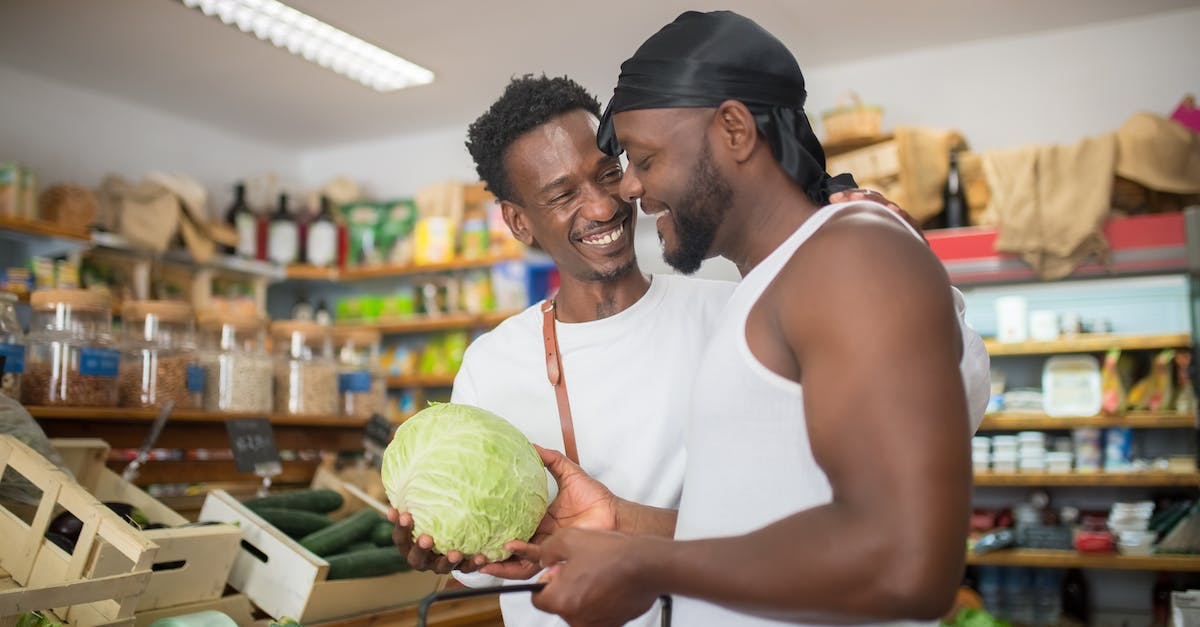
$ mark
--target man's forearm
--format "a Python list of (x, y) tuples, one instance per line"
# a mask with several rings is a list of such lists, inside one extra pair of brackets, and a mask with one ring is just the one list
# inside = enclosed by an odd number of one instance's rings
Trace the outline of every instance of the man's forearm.
[(618, 499), (616, 507), (616, 518), (617, 522), (616, 531), (631, 535), (649, 535), (670, 538), (674, 536), (678, 511), (673, 509), (660, 508), (638, 504), (624, 499)]

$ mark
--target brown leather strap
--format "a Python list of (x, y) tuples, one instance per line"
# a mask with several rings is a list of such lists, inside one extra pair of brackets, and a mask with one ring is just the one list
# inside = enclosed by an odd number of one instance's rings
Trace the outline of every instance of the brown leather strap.
[(573, 424), (556, 332), (555, 316), (554, 312), (555, 304), (553, 300), (545, 300), (541, 309), (544, 315), (543, 328), (543, 335), (545, 348), (547, 376), (555, 391), (565, 452), (566, 456), (575, 463), (579, 463)]

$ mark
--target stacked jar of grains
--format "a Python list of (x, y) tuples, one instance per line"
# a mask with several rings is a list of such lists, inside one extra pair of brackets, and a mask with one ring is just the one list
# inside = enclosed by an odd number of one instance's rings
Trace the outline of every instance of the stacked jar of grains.
[(370, 329), (337, 328), (333, 334), (339, 371), (338, 385), (342, 415), (360, 418), (368, 418), (375, 413), (383, 413), (387, 397), (386, 382), (381, 375), (379, 360), (382, 336), (378, 330)]
[(290, 320), (271, 323), (271, 335), (275, 358), (275, 407), (277, 412), (298, 415), (316, 415), (329, 416), (338, 414), (338, 367), (332, 356), (331, 334), (328, 326), (312, 321)]
[(205, 368), (204, 408), (209, 411), (269, 413), (272, 409), (273, 369), (272, 361), (266, 350), (265, 328), (267, 320), (260, 317), (218, 314), (206, 312), (200, 316), (200, 363)]
[(202, 406), (205, 383), (205, 370), (199, 363), (196, 355), (194, 313), (190, 304), (174, 301), (140, 301), (127, 303), (122, 307), (123, 328), (122, 349), (123, 353), (119, 376), (120, 404), (126, 407), (159, 407), (169, 400), (174, 400), (176, 409), (196, 409)]
[(16, 311), (17, 298), (15, 294), (0, 291), (0, 356), (4, 356), (4, 362), (0, 394), (20, 402), (21, 377), (24, 371), (25, 351), (24, 338)]
[(108, 294), (94, 291), (58, 289), (35, 291), (31, 296), (31, 324), (27, 339), (25, 371), (21, 384), (23, 405), (64, 405), (90, 407), (116, 406), (118, 399), (118, 375), (120, 355), (112, 336), (111, 298)]

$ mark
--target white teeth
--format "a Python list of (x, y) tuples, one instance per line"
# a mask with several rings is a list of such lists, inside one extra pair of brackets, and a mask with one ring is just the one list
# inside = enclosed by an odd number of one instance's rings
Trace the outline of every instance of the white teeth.
[(590, 245), (607, 245), (619, 239), (623, 234), (623, 224), (615, 230), (603, 235), (584, 238), (583, 242)]

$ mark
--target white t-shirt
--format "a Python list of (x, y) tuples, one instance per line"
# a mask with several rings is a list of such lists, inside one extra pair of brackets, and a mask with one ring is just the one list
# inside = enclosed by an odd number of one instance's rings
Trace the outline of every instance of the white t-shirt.
[[(620, 497), (655, 507), (678, 508), (685, 466), (684, 431), (693, 375), (707, 337), (736, 284), (668, 275), (654, 275), (647, 293), (629, 308), (611, 317), (584, 323), (557, 323), (557, 333), (581, 466)], [(452, 402), (480, 406), (508, 420), (540, 446), (560, 451), (564, 450), (555, 396), (546, 374), (542, 333), (543, 313), (534, 305), (478, 338), (468, 347), (453, 389)], [(505, 623), (509, 627), (562, 626), (563, 620), (532, 607), (528, 593), (513, 593), (499, 597)], [(476, 573), (465, 575), (456, 572), (454, 576), (468, 586), (477, 587), (515, 583)], [(648, 627), (658, 624), (657, 609), (629, 624)]]

